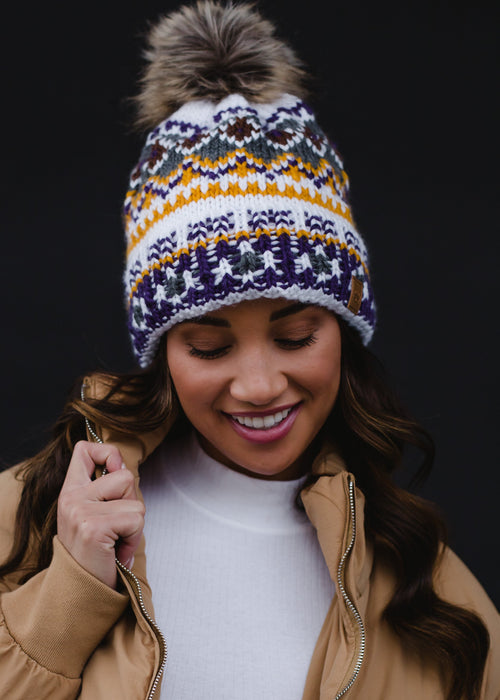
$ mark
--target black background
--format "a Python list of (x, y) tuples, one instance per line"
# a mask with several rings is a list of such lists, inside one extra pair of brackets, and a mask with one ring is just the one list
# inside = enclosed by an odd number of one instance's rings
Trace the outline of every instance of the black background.
[[(500, 603), (498, 528), (499, 450), (498, 371), (499, 142), (498, 13), (493, 2), (340, 2), (272, 0), (257, 4), (292, 43), (317, 79), (312, 103), (321, 124), (341, 150), (350, 177), (353, 211), (369, 248), (380, 321), (371, 347), (382, 359), (406, 404), (436, 438), (437, 456), (434, 472), (421, 492), (438, 503), (449, 524), (451, 544), (484, 585), (496, 604)], [(139, 154), (143, 138), (131, 130), (132, 109), (127, 98), (135, 93), (147, 23), (180, 3), (146, 1), (127, 4), (121, 2), (45, 4), (9, 3), (2, 11), (2, 240), (1, 244), (2, 328), (1, 357), (2, 377), (1, 463), (4, 467), (40, 448), (76, 376), (98, 366), (122, 371), (134, 367), (126, 330), (121, 281), (124, 249), (120, 210), (129, 174)]]

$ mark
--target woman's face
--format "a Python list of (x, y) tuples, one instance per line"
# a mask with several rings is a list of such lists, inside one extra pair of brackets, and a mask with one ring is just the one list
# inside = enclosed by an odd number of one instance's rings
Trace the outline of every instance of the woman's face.
[(317, 306), (300, 304), (283, 299), (257, 299), (222, 308), (198, 318), (178, 324), (167, 333), (167, 360), (179, 400), (186, 415), (198, 433), (202, 446), (208, 454), (231, 468), (258, 477), (284, 480), (296, 478), (308, 470), (305, 453), (327, 418), (336, 400), (340, 379), (341, 341), (339, 324), (332, 313)]

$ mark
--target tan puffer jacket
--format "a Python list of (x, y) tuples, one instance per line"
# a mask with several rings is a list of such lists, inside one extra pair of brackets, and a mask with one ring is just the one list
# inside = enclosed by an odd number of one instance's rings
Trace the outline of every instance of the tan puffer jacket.
[[(154, 623), (151, 592), (146, 579), (145, 544), (143, 538), (131, 572), (121, 567), (121, 591), (114, 591), (85, 571), (54, 537), (54, 554), (50, 566), (23, 585), (18, 585), (18, 574), (0, 582), (0, 699), (5, 700), (67, 700), (75, 698), (86, 700), (144, 700), (158, 697), (166, 656), (165, 639)], [(337, 590), (315, 648), (302, 700), (332, 700), (342, 697), (348, 700), (437, 700), (445, 698), (440, 670), (417, 658), (401, 644), (380, 615), (391, 596), (394, 584), (390, 571), (373, 561), (373, 554), (365, 539), (363, 520), (364, 496), (355, 488), (354, 478), (333, 454), (325, 455), (314, 467), (323, 476), (302, 495), (308, 517), (316, 528), (321, 548)], [(500, 699), (500, 615), (476, 579), (452, 551), (446, 550), (436, 576), (436, 589), (445, 600), (475, 610), (488, 626), (492, 643), (480, 700)], [(22, 486), (15, 467), (0, 474), (0, 561), (6, 558), (12, 543), (15, 512)], [(141, 440), (117, 443), (126, 464), (139, 480), (139, 465), (166, 436), (161, 429)], [(112, 436), (103, 434), (104, 441), (113, 441)]]

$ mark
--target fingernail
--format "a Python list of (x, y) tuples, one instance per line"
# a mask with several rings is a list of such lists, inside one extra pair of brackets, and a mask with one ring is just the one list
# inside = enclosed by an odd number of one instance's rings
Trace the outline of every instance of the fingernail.
[(131, 570), (134, 564), (135, 559), (134, 555), (129, 561), (127, 565), (127, 567), (130, 571)]
[(126, 466), (124, 462), (122, 462), (121, 467), (121, 469), (126, 469)]

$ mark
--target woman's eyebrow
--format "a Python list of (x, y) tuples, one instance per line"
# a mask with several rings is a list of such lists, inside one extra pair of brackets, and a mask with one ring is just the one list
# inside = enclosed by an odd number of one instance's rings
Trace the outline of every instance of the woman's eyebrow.
[(228, 328), (232, 326), (227, 319), (211, 316), (205, 315), (203, 316), (197, 317), (185, 320), (183, 323), (194, 323), (200, 325), (210, 325)]
[(279, 319), (299, 312), (311, 306), (311, 304), (304, 303), (298, 302), (277, 310), (273, 312), (270, 316), (270, 320), (271, 322)]
[[(206, 315), (184, 320), (182, 323), (193, 323), (199, 325), (209, 325), (227, 328), (232, 327), (229, 321), (223, 318), (207, 315)], [(272, 312), (269, 318), (271, 322), (279, 319), (299, 312), (312, 305), (300, 302), (298, 302)]]

